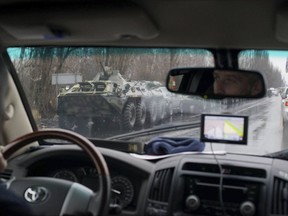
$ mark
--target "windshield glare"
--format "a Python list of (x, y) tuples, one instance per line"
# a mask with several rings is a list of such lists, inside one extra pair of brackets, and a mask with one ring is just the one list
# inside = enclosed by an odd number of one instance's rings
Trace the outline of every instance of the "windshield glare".
[[(286, 107), (286, 77), (288, 52), (247, 50), (240, 53), (238, 61), (240, 69), (248, 69), (261, 72), (266, 80), (267, 94), (265, 98), (255, 100), (241, 99), (209, 100), (198, 97), (170, 93), (165, 87), (166, 77), (170, 69), (182, 67), (214, 67), (214, 59), (211, 52), (201, 49), (126, 48), (54, 47), (23, 47), (21, 48), (9, 48), (8, 53), (14, 66), (27, 97), (35, 120), (39, 128), (59, 127), (75, 131), (89, 138), (110, 138), (146, 142), (157, 136), (181, 137), (186, 136), (200, 139), (200, 117), (202, 113), (240, 115), (249, 116), (248, 137), (248, 145), (242, 145), (213, 143), (213, 150), (223, 150), (228, 152), (263, 155), (282, 150), (288, 138), (286, 134), (286, 121), (288, 114), (288, 98)], [(205, 150), (210, 151), (212, 145), (206, 144)], [(137, 136), (132, 135), (137, 132)]]

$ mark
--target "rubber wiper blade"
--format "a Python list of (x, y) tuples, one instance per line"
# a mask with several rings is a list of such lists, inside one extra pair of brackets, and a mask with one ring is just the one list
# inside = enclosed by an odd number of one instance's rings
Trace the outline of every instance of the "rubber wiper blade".
[(286, 150), (283, 150), (272, 153), (264, 155), (266, 157), (275, 158), (284, 160), (288, 160), (288, 149), (284, 149)]
[(160, 133), (174, 131), (179, 130), (183, 130), (187, 129), (196, 128), (200, 127), (200, 122), (195, 122), (191, 123), (186, 123), (172, 124), (168, 126), (159, 126), (143, 130), (139, 131), (135, 131), (123, 134), (110, 137), (109, 137), (105, 139), (112, 140), (117, 140), (134, 138), (138, 136), (151, 135), (157, 134)]

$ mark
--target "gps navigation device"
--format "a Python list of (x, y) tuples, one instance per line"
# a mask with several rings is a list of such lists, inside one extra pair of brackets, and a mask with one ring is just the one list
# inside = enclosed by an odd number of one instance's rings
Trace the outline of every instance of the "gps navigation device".
[(248, 132), (248, 116), (221, 115), (205, 114), (201, 114), (201, 132), (200, 137), (201, 141), (206, 142), (228, 143), (235, 144), (247, 144)]

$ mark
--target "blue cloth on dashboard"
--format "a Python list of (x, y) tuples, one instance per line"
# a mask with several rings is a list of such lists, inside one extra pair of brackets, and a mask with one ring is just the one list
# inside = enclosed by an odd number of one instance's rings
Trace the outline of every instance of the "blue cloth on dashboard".
[(145, 149), (145, 153), (151, 155), (163, 155), (177, 153), (191, 151), (197, 152), (201, 152), (203, 151), (205, 147), (205, 143), (201, 142), (198, 140), (193, 138), (185, 137), (178, 137), (174, 138), (170, 137), (157, 137), (152, 139), (147, 143), (146, 144)]

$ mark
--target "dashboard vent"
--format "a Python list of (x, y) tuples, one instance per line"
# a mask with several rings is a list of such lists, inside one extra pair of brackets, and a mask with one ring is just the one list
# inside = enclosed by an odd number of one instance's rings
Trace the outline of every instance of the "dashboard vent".
[(0, 172), (0, 179), (2, 179), (9, 180), (11, 177), (13, 171), (9, 169), (6, 169), (2, 172)]
[(279, 178), (275, 177), (274, 178), (273, 191), (272, 202), (272, 206), (271, 213), (277, 215), (288, 215), (288, 182)]
[[(229, 175), (245, 176), (254, 177), (266, 178), (266, 171), (262, 169), (251, 168), (245, 167), (222, 165), (222, 169), (224, 170), (224, 174)], [(209, 173), (220, 173), (219, 168), (220, 167), (216, 164), (195, 163), (192, 163), (188, 162), (183, 165), (183, 170), (193, 171)]]
[(149, 196), (150, 199), (155, 201), (168, 202), (169, 195), (174, 169), (170, 168), (172, 169), (166, 169), (160, 170), (156, 172), (154, 177), (151, 189)]

